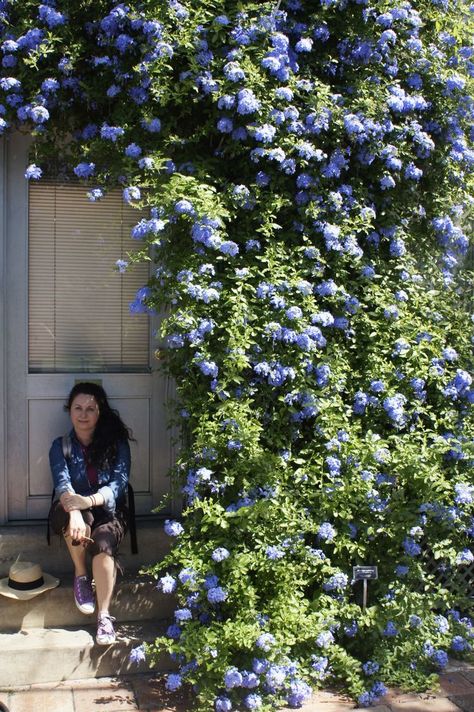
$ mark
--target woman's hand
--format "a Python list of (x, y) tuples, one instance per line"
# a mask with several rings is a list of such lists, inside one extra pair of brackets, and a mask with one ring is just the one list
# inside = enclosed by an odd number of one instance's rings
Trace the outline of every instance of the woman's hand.
[(80, 495), (73, 493), (67, 492), (60, 496), (60, 500), (63, 507), (66, 512), (72, 512), (76, 510), (82, 510), (90, 508), (91, 504), (90, 497)]
[(75, 509), (70, 512), (69, 519), (69, 525), (65, 533), (65, 537), (70, 536), (73, 541), (81, 542), (83, 539), (88, 537), (90, 532), (90, 528), (86, 524), (79, 510)]

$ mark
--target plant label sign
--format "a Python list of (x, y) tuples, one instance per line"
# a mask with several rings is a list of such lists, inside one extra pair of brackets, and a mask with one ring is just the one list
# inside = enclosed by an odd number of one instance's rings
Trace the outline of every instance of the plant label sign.
[(364, 566), (360, 565), (353, 567), (353, 581), (364, 580), (378, 580), (378, 566)]

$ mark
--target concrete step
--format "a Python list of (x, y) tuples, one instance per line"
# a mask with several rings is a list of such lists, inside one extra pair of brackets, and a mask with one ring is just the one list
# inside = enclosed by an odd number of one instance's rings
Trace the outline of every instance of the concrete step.
[[(46, 539), (46, 521), (33, 523), (27, 522), (0, 527), (0, 578), (7, 576), (10, 566), (19, 557), (24, 561), (32, 561), (41, 565), (44, 571), (59, 577), (66, 572), (71, 571), (71, 562), (67, 548), (63, 539), (57, 535), (51, 534), (51, 545), (48, 546)], [(120, 548), (120, 561), (127, 573), (136, 573), (143, 567), (157, 563), (168, 553), (170, 545), (169, 537), (163, 532), (163, 518), (158, 516), (137, 519), (138, 554), (131, 554), (129, 535), (127, 535)]]
[[(20, 601), (0, 595), (0, 629), (2, 633), (34, 628), (59, 628), (65, 626), (84, 626), (93, 618), (84, 615), (76, 607), (73, 596), (72, 579), (69, 574), (66, 578), (61, 577), (61, 583), (59, 587), (47, 591), (27, 601)], [(140, 621), (163, 621), (173, 617), (173, 596), (163, 594), (156, 589), (156, 582), (149, 576), (123, 577), (118, 576), (116, 590), (110, 611), (119, 622)]]
[(130, 662), (129, 657), (131, 650), (145, 641), (151, 642), (164, 632), (165, 626), (148, 621), (144, 623), (129, 623), (117, 625), (117, 641), (111, 646), (98, 646), (95, 642), (95, 626), (83, 626), (78, 629), (52, 629), (34, 628), (16, 633), (0, 633), (0, 688), (4, 688), (41, 683), (143, 672), (151, 669), (158, 671), (170, 669), (173, 665), (167, 656), (163, 656), (153, 668), (146, 661), (138, 664)]

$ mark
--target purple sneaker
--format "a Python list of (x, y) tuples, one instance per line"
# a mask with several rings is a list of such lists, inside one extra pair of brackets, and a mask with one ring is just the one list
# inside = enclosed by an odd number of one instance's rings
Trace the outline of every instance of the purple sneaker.
[(116, 634), (114, 628), (113, 623), (116, 619), (105, 613), (103, 613), (98, 615), (96, 642), (99, 645), (109, 645), (115, 642), (116, 638)]
[(75, 603), (78, 609), (83, 613), (87, 615), (93, 614), (95, 609), (95, 604), (94, 593), (93, 593), (91, 580), (85, 575), (74, 577), (74, 582), (73, 586)]

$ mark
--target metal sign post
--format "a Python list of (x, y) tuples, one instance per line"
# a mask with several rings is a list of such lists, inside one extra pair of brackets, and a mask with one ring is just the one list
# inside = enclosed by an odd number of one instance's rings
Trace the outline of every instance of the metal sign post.
[(363, 584), (363, 591), (362, 610), (365, 610), (367, 606), (367, 597), (368, 587), (367, 580), (378, 580), (378, 566), (353, 566), (353, 580), (354, 582), (362, 580)]

